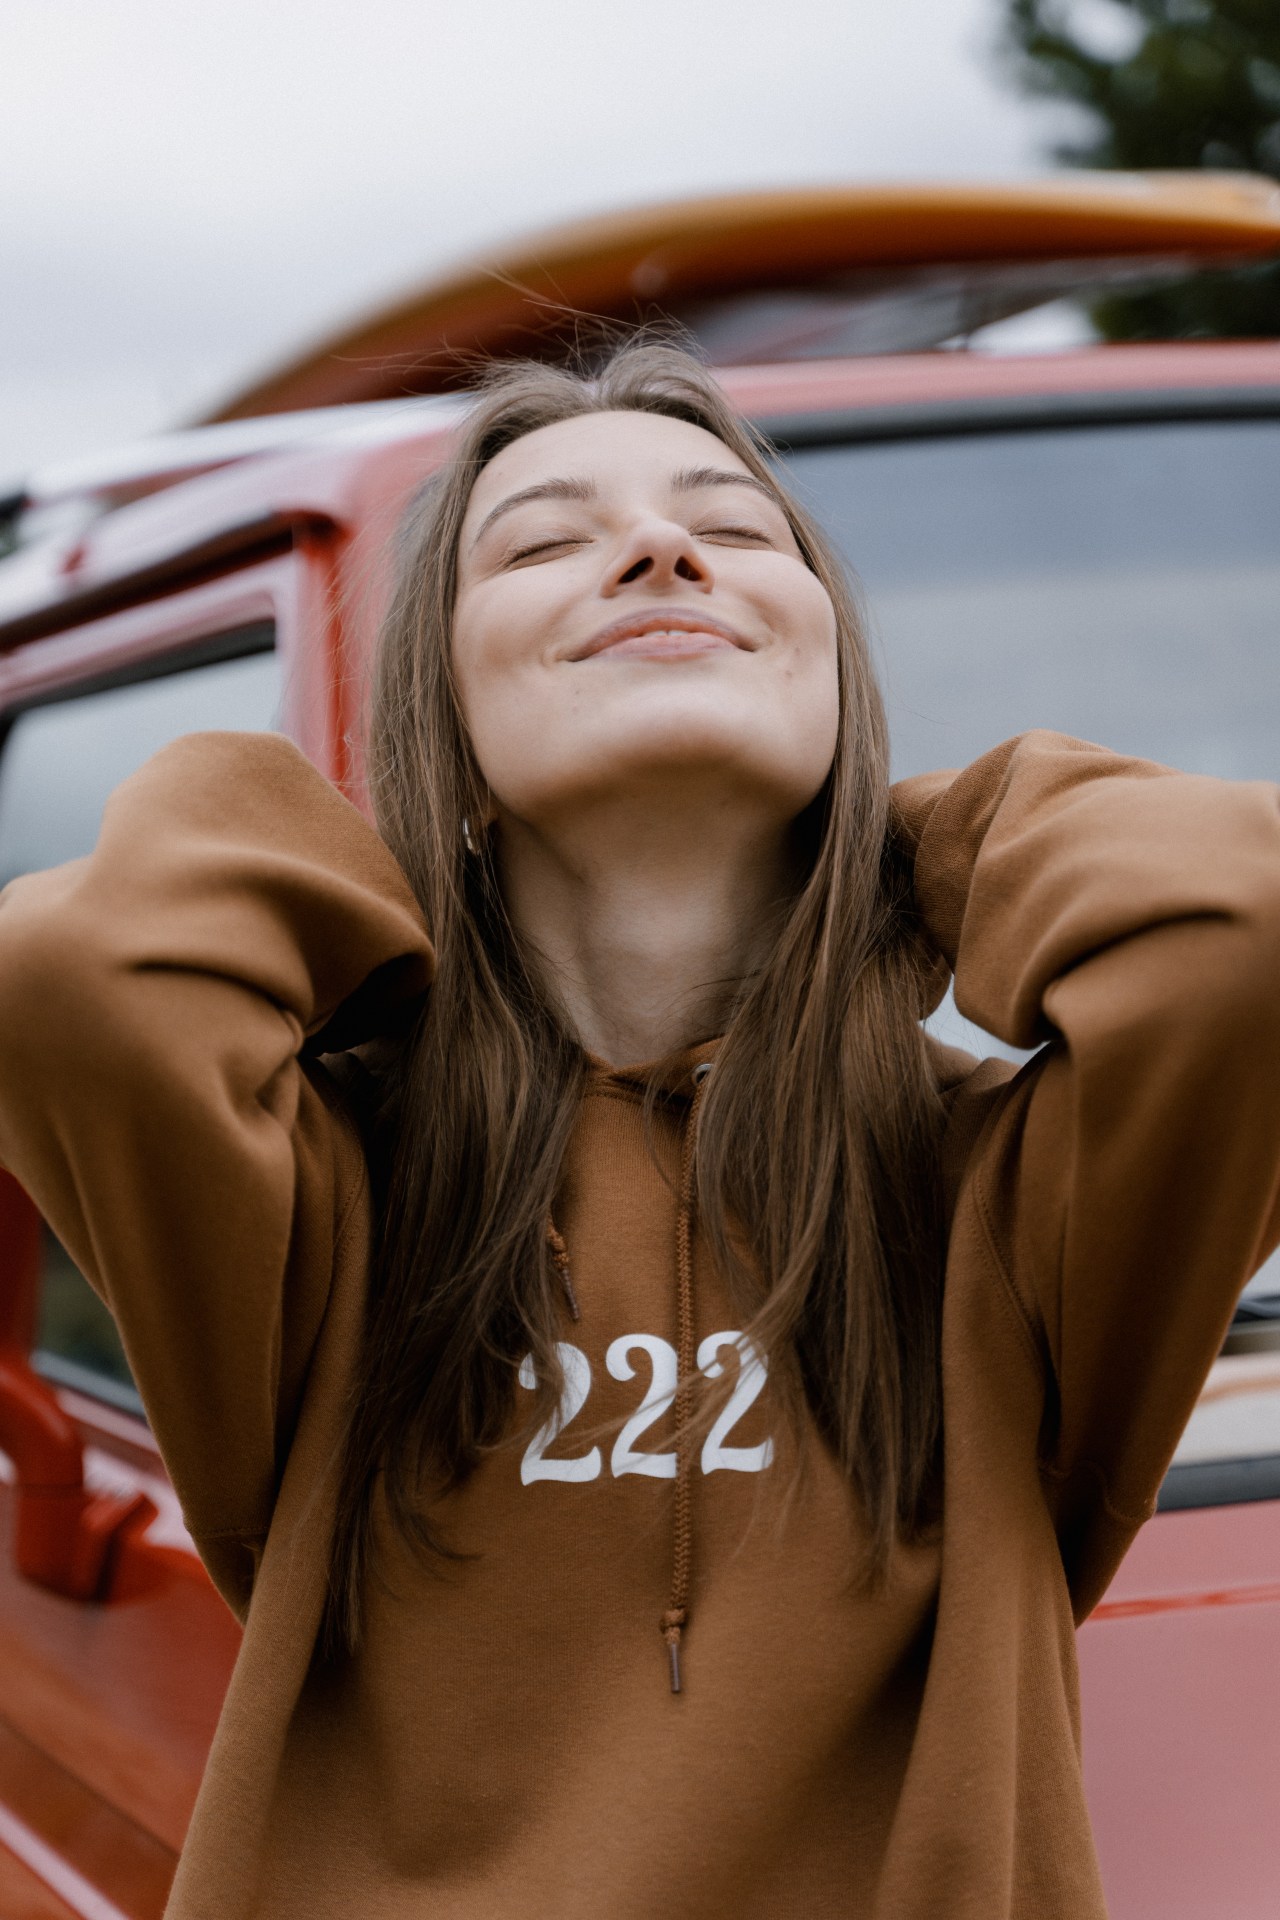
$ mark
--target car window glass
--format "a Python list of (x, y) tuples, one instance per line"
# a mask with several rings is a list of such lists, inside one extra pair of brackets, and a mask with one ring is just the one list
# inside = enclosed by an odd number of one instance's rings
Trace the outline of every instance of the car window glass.
[(834, 536), (864, 585), (890, 715), (895, 775), (966, 763), (1012, 733), (1043, 725), (1193, 771), (1238, 778), (1280, 777), (1280, 546), (1275, 503), (1280, 497), (1280, 420), (1258, 419), (995, 433), (799, 450), (790, 461), (802, 493)]
[[(110, 791), (154, 753), (180, 734), (209, 728), (268, 729), (279, 725), (281, 681), (278, 656), (271, 649), (272, 629), (264, 625), (227, 638), (227, 646), (257, 650), (28, 707), (13, 717), (0, 752), (0, 880), (91, 852)], [(47, 1228), (43, 1234), (36, 1343), (31, 1363), (48, 1378), (140, 1414), (142, 1410), (113, 1320), (60, 1243)]]
[[(895, 776), (964, 764), (1001, 740), (1030, 727), (1049, 727), (1194, 772), (1234, 778), (1280, 779), (1280, 420), (1261, 418), (973, 434), (799, 449), (788, 460), (800, 493), (832, 535), (862, 583), (890, 718)], [(1235, 1331), (1179, 1451), (1186, 1464), (1280, 1453), (1280, 1325)], [(929, 1025), (942, 1038), (973, 1050), (1024, 1058), (961, 1019), (950, 996)], [(1280, 1258), (1277, 1253), (1245, 1289), (1249, 1299), (1280, 1296)]]
[(268, 649), (115, 686), (25, 709), (12, 722), (0, 756), (0, 885), (21, 873), (54, 865), (92, 851), (107, 797), (117, 785), (161, 747), (184, 733), (206, 729), (268, 729), (278, 725), (281, 691), (278, 655)]
[(114, 1319), (47, 1225), (42, 1234), (36, 1343), (32, 1359), (36, 1370), (55, 1380), (140, 1416), (143, 1410)]

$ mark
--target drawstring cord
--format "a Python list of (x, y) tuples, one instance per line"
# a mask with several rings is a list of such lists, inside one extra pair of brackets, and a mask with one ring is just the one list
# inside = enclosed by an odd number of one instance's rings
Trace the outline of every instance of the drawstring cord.
[[(660, 1617), (660, 1628), (668, 1656), (671, 1693), (676, 1696), (682, 1692), (681, 1643), (688, 1620), (693, 1555), (692, 1464), (689, 1432), (696, 1359), (695, 1341), (693, 1229), (697, 1126), (703, 1088), (711, 1066), (705, 1061), (693, 1069), (694, 1092), (684, 1134), (676, 1233), (677, 1302), (677, 1385), (675, 1397), (676, 1447), (671, 1584), (667, 1607)], [(574, 1323), (580, 1320), (579, 1304), (572, 1283), (567, 1245), (549, 1214), (545, 1237)]]
[(672, 1575), (669, 1601), (659, 1623), (668, 1654), (671, 1691), (677, 1696), (682, 1690), (681, 1641), (688, 1622), (692, 1558), (692, 1464), (689, 1433), (695, 1368), (693, 1225), (697, 1124), (703, 1087), (711, 1068), (707, 1062), (694, 1069), (694, 1094), (685, 1130), (676, 1237), (678, 1315), (678, 1365), (675, 1404), (677, 1466), (674, 1496)]

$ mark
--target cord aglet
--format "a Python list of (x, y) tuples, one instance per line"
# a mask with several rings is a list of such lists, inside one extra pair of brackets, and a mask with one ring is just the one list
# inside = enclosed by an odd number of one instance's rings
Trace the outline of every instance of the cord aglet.
[(678, 1636), (672, 1636), (667, 1643), (669, 1656), (671, 1691), (675, 1696), (682, 1692), (680, 1654), (680, 1645)]

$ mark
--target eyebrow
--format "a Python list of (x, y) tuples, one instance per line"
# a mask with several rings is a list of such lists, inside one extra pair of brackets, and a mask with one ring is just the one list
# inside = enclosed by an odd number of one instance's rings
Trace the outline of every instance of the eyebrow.
[(781, 501), (776, 491), (764, 481), (746, 472), (702, 466), (681, 469), (673, 477), (673, 488), (679, 492), (688, 492), (700, 489), (728, 485), (746, 486), (755, 490), (777, 507), (781, 507)]
[(476, 533), (473, 545), (477, 544), (492, 524), (505, 514), (525, 504), (542, 499), (557, 499), (584, 502), (593, 500), (597, 493), (594, 483), (588, 480), (572, 478), (553, 478), (526, 487), (508, 496), (497, 504), (484, 519)]

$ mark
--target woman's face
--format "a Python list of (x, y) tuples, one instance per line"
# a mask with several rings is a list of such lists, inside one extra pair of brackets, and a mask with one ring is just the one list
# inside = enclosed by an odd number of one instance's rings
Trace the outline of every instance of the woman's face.
[(817, 795), (832, 764), (838, 717), (835, 617), (829, 594), (803, 561), (783, 509), (733, 452), (703, 428), (663, 416), (620, 411), (587, 415), (533, 431), (497, 454), (476, 481), (462, 528), (453, 644), (455, 672), (465, 717), (495, 812), (548, 831), (600, 801), (661, 793), (668, 799), (698, 792), (745, 800), (781, 827)]

